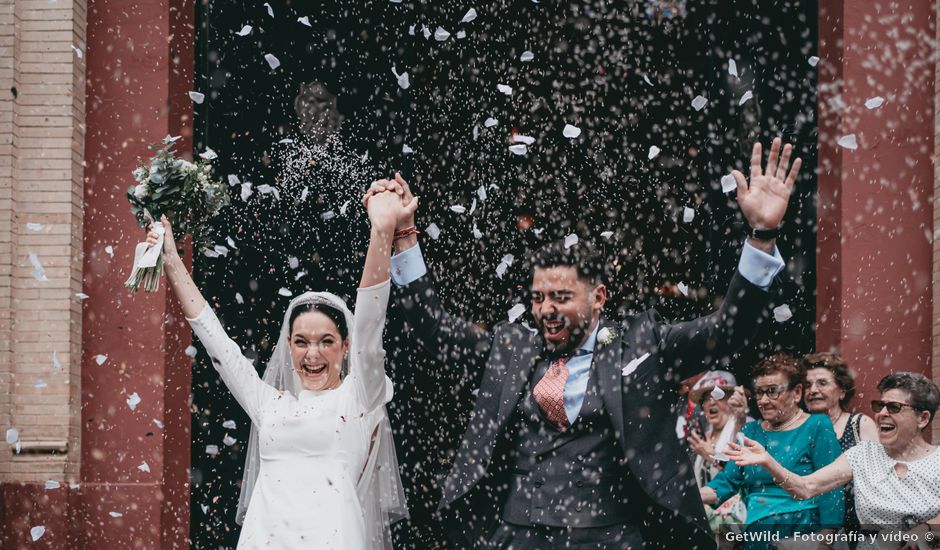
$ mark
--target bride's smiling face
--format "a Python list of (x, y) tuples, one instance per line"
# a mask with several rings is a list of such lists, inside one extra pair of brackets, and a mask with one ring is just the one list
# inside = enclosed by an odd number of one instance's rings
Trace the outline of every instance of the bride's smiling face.
[(335, 322), (322, 312), (313, 310), (302, 313), (295, 318), (292, 324), (290, 338), (290, 347), (293, 366), (299, 377), (305, 390), (318, 391), (338, 388), (341, 381), (340, 375), (342, 363), (349, 346), (348, 338), (344, 340)]

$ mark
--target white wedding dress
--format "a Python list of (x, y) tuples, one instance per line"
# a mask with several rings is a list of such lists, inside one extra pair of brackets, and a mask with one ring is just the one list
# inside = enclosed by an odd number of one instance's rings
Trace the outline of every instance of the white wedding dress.
[(224, 382), (247, 413), (258, 430), (260, 469), (246, 514), (238, 544), (238, 550), (356, 549), (368, 548), (363, 506), (357, 493), (357, 484), (366, 465), (372, 436), (383, 411), (383, 405), (392, 398), (392, 383), (384, 374), (385, 352), (381, 346), (390, 285), (385, 283), (358, 291), (351, 340), (351, 370), (338, 389), (318, 392), (301, 391), (296, 398), (289, 392), (281, 392), (263, 382), (250, 361), (242, 355), (236, 343), (229, 338), (208, 304), (197, 318), (189, 320), (193, 330), (205, 347)]

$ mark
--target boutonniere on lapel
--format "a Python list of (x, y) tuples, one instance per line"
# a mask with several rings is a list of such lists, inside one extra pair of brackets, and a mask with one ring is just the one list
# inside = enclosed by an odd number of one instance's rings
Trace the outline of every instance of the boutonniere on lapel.
[(626, 377), (634, 372), (642, 362), (646, 360), (650, 355), (649, 351), (641, 356), (633, 359), (622, 369), (622, 376)]
[(614, 330), (606, 327), (601, 329), (598, 333), (597, 338), (598, 343), (604, 346), (612, 344), (618, 336), (618, 333)]

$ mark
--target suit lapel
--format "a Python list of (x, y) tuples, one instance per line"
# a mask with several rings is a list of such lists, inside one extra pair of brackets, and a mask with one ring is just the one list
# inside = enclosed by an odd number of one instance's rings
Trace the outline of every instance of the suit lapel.
[(541, 337), (526, 330), (525, 336), (518, 341), (513, 343), (519, 351), (512, 355), (501, 392), (496, 420), (497, 426), (502, 426), (508, 418), (520, 399), (522, 390), (532, 371), (543, 349)]
[[(615, 430), (615, 435), (625, 447), (623, 407), (622, 377), (621, 373), (623, 348), (628, 346), (623, 340), (621, 335), (615, 333), (614, 341), (606, 345), (602, 343), (600, 337), (595, 345), (594, 360), (594, 365), (601, 397), (605, 407), (609, 414)], [(604, 319), (601, 324), (601, 329), (606, 328), (611, 331), (615, 331), (619, 328), (615, 324)]]

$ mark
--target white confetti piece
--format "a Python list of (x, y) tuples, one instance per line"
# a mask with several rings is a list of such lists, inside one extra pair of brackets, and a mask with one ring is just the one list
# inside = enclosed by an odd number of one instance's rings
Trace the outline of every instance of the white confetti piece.
[(244, 300), (241, 294), (236, 292), (235, 297), (237, 303), (240, 304), (244, 304)]
[(483, 234), (482, 233), (478, 228), (476, 224), (474, 224), (472, 231), (472, 232), (474, 239), (478, 240), (482, 238)]
[(535, 138), (530, 136), (519, 134), (512, 134), (512, 141), (515, 143), (523, 143), (527, 145), (531, 145), (535, 142)]
[(720, 400), (724, 398), (726, 394), (719, 386), (715, 386), (710, 393), (710, 397), (716, 401)]
[(253, 29), (254, 28), (250, 25), (244, 25), (241, 29), (234, 34), (236, 34), (243, 37), (251, 34)]
[(270, 53), (264, 55), (265, 62), (266, 61), (272, 70), (276, 69), (280, 66), (280, 62), (278, 58), (274, 55)]
[(452, 211), (456, 213), (461, 214), (465, 213), (467, 209), (464, 206), (460, 205), (452, 205), (448, 208)]
[(655, 159), (659, 154), (661, 152), (660, 148), (654, 145), (649, 148), (648, 157), (649, 160)]
[(526, 307), (522, 304), (515, 304), (508, 312), (508, 316), (509, 322), (514, 322), (525, 313)]
[(81, 301), (85, 300), (89, 298), (89, 295), (86, 294), (82, 292), (79, 292), (74, 295)]
[(235, 430), (237, 426), (235, 421), (233, 420), (227, 420), (222, 423), (223, 428)]
[(288, 259), (288, 264), (291, 270), (292, 269), (297, 269), (299, 266), (299, 260), (298, 258), (293, 256), (289, 256)]
[(455, 35), (457, 39), (463, 39), (466, 37), (466, 33), (464, 30), (460, 30)]
[(478, 198), (479, 197), (480, 201), (486, 201), (487, 197), (486, 187), (482, 185), (478, 188), (477, 193)]
[(83, 50), (74, 44), (69, 45), (71, 48), (75, 53), (78, 58), (81, 59), (85, 56)]
[(581, 129), (570, 124), (566, 124), (563, 129), (563, 136), (566, 138), (573, 139), (578, 137), (581, 133)]
[(511, 95), (512, 93), (512, 89), (510, 86), (502, 84), (497, 84), (497, 90), (502, 93), (506, 95)]
[(234, 240), (229, 236), (226, 236), (226, 241), (229, 246), (233, 249), (237, 249), (237, 245), (236, 247)]
[(865, 103), (865, 107), (870, 110), (875, 109), (879, 107), (885, 102), (885, 98), (878, 96), (867, 99)]
[(151, 472), (149, 464), (145, 461), (140, 464), (137, 468), (142, 472), (149, 473)]
[(112, 511), (108, 514), (113, 518), (118, 518), (123, 517), (123, 513), (115, 511)]
[(153, 422), (158, 428), (163, 429), (164, 427), (164, 423), (161, 421), (157, 419), (153, 419)]
[(503, 263), (499, 263), (497, 266), (495, 271), (498, 278), (502, 279), (509, 266), (507, 264)]
[(107, 360), (109, 356), (102, 354), (97, 354), (95, 357), (95, 362), (100, 366), (104, 364)]
[(531, 51), (525, 50), (520, 56), (520, 61), (524, 62), (528, 62), (533, 60), (534, 58), (534, 53)]
[(403, 144), (402, 149), (402, 153), (405, 154), (413, 154), (414, 150), (409, 146), (407, 144)]
[(136, 409), (137, 405), (139, 405), (142, 401), (139, 395), (135, 391), (126, 400), (127, 404), (132, 411)]
[(245, 201), (253, 194), (252, 184), (249, 182), (245, 182), (241, 184), (241, 190), (240, 195), (242, 200)]
[(227, 175), (227, 181), (230, 186), (234, 186), (242, 184), (241, 183), (240, 178), (236, 175), (232, 174), (228, 174), (230, 175)]
[(274, 13), (273, 9), (270, 4), (266, 2), (263, 5), (266, 9), (269, 16), (273, 18), (274, 17)]
[(336, 217), (335, 211), (329, 210), (320, 214), (320, 216), (321, 220), (326, 221), (330, 220)]
[(46, 530), (43, 525), (38, 525), (30, 528), (30, 535), (33, 542), (39, 540), (44, 534)]
[(42, 230), (44, 227), (44, 225), (40, 223), (33, 223), (31, 222), (26, 224), (27, 229), (31, 231), (37, 232)]
[(471, 203), (471, 206), (468, 212), (468, 214), (472, 216), (476, 209), (477, 205), (477, 200), (474, 198)]
[(52, 356), (53, 365), (55, 369), (60, 369), (60, 371), (63, 367), (60, 361), (57, 356), (57, 351), (54, 350)]
[(738, 76), (737, 66), (735, 60), (730, 58), (729, 62), (728, 71), (729, 75)]
[(484, 127), (489, 128), (497, 125), (498, 124), (498, 120), (494, 118), (490, 117), (488, 117), (484, 122)]
[(190, 345), (184, 350), (185, 355), (191, 358), (194, 358), (197, 354), (197, 349), (194, 345)]
[(17, 428), (9, 428), (6, 433), (6, 440), (7, 444), (12, 445), (19, 441), (19, 434)]
[(524, 144), (517, 144), (509, 146), (509, 151), (516, 155), (525, 155), (527, 152), (527, 146)]
[(41, 263), (37, 254), (33, 252), (28, 252), (28, 258), (30, 262), (34, 269), (31, 273), (32, 277), (38, 281), (43, 282), (48, 281), (44, 268)]
[(744, 93), (739, 101), (738, 106), (742, 105), (748, 101), (753, 98), (753, 94), (751, 90), (749, 90)]
[(565, 237), (564, 242), (564, 248), (567, 249), (577, 244), (579, 240), (577, 234), (570, 234)]
[(278, 294), (285, 297), (289, 297), (292, 296), (292, 292), (288, 289), (284, 287), (282, 287), (278, 290)]
[(205, 514), (209, 513), (208, 512), (209, 507), (207, 505), (201, 504), (200, 507), (201, 508), (203, 513)]
[(205, 450), (206, 454), (210, 455), (211, 456), (215, 456), (219, 453), (219, 449), (217, 445), (207, 445)]
[(737, 186), (736, 180), (733, 175), (727, 174), (722, 177), (720, 181), (723, 194), (736, 190)]
[(426, 228), (425, 233), (434, 240), (436, 240), (439, 238), (441, 231), (439, 227), (434, 223), (432, 223)]
[(701, 111), (707, 104), (707, 100), (704, 96), (698, 95), (693, 99), (691, 104), (693, 108), (697, 111)]
[(472, 21), (477, 18), (477, 13), (474, 8), (470, 8), (461, 20), (461, 23), (468, 23)]
[(234, 438), (227, 434), (223, 437), (223, 444), (227, 446), (231, 446), (235, 444), (238, 440)]
[(44, 380), (40, 379), (38, 379), (34, 384), (34, 388), (40, 389), (48, 387), (48, 385)]
[(105, 251), (109, 256), (113, 258), (114, 254), (114, 250), (112, 245), (109, 245), (105, 247)]
[(300, 202), (304, 202), (305, 201), (307, 197), (309, 192), (309, 187), (305, 186), (302, 191), (300, 198)]
[(840, 137), (838, 141), (838, 145), (844, 148), (852, 150), (856, 150), (858, 148), (856, 136), (855, 134), (848, 134)]
[(815, 67), (818, 63), (820, 59), (820, 58), (816, 56), (812, 56), (808, 58), (808, 61), (809, 65)]
[(683, 222), (688, 223), (692, 222), (694, 218), (695, 212), (693, 208), (687, 207), (683, 207)]
[(650, 86), (653, 86), (653, 84), (650, 80), (648, 76), (644, 74), (643, 77), (644, 81)]
[(199, 154), (200, 158), (207, 160), (213, 160), (219, 157), (211, 148), (207, 147), (205, 152)]
[(783, 323), (792, 318), (792, 312), (787, 304), (784, 304), (773, 309), (773, 313), (775, 321), (779, 323)]
[(606, 240), (610, 238), (614, 233), (613, 231), (608, 230), (600, 233), (600, 236)]
[(205, 96), (204, 94), (199, 92), (193, 91), (189, 91), (188, 94), (190, 98), (193, 102), (197, 104), (201, 104), (204, 102)]
[(347, 200), (346, 202), (341, 205), (339, 209), (340, 213), (340, 215), (345, 215), (351, 202), (351, 200)]
[(60, 482), (53, 480), (46, 480), (44, 484), (44, 488), (47, 490), (54, 490), (60, 488), (61, 486)]
[(425, 39), (430, 39), (432, 33), (426, 25), (422, 25), (421, 31)]
[(310, 27), (311, 27), (311, 24), (309, 20), (309, 16), (298, 17), (297, 21), (303, 25)]
[(677, 286), (680, 292), (683, 296), (688, 296), (689, 287), (684, 283), (680, 281), (677, 285)]
[(403, 71), (402, 73), (398, 73), (394, 64), (391, 70), (396, 79), (398, 84), (400, 88), (407, 90), (410, 86), (410, 79), (408, 71)]
[(434, 37), (436, 41), (442, 42), (447, 40), (451, 35), (449, 32), (442, 27), (439, 26), (434, 32)]

